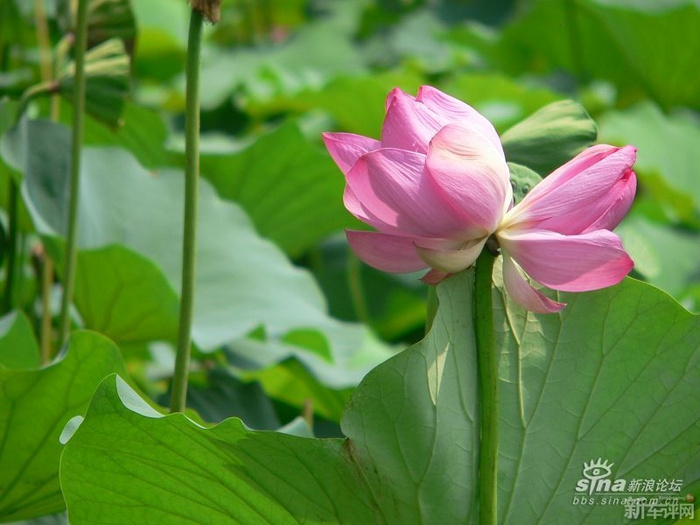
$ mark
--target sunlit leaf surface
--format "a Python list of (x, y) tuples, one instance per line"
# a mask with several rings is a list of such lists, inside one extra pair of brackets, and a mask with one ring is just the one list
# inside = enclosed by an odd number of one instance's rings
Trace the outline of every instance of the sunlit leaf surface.
[[(303, 516), (310, 520), (385, 522), (476, 523), (474, 450), (478, 438), (474, 342), (469, 318), (471, 274), (451, 278), (440, 286), (440, 310), (427, 339), (376, 368), (363, 381), (351, 398), (341, 424), (347, 440), (312, 440), (246, 430), (233, 418), (212, 429), (203, 429), (179, 415), (158, 418), (142, 414), (118, 377), (103, 382), (85, 421), (68, 444), (62, 462), (62, 479), (73, 523), (124, 523), (233, 520), (247, 523), (257, 519), (283, 522)], [(622, 505), (575, 505), (584, 462), (603, 457), (613, 464), (614, 479), (664, 478), (682, 480), (683, 494), (700, 488), (697, 411), (700, 407), (700, 322), (661, 291), (630, 279), (616, 287), (599, 292), (559, 297), (570, 304), (561, 315), (536, 316), (522, 311), (495, 290), (498, 347), (501, 351), (501, 440), (499, 498), (500, 522), (619, 522), (624, 514)], [(136, 453), (129, 443), (141, 443)]]

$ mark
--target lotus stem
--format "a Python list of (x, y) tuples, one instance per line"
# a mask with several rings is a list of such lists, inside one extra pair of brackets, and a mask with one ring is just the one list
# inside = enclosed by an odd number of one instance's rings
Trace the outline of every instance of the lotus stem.
[(497, 487), (499, 423), (498, 374), (498, 356), (496, 349), (493, 322), (492, 287), (492, 273), (495, 257), (489, 250), (483, 250), (476, 263), (475, 290), (474, 298), (475, 304), (475, 329), (477, 348), (477, 359), (480, 399), (480, 440), (478, 465), (479, 511), (479, 524), (484, 525), (495, 525), (497, 521)]
[(367, 308), (361, 274), (361, 266), (360, 261), (352, 251), (348, 251), (348, 257), (347, 261), (348, 267), (347, 275), (348, 279), (348, 284), (353, 305), (357, 320), (367, 325), (371, 324)]
[(40, 343), (42, 364), (48, 364), (52, 356), (52, 323), (51, 300), (51, 291), (53, 284), (54, 263), (50, 256), (44, 251), (41, 263), (41, 304)]
[(39, 52), (39, 64), (41, 77), (43, 81), (49, 81), (53, 76), (53, 72), (51, 52), (51, 47), (48, 24), (44, 4), (44, 0), (35, 0), (34, 5), (36, 33)]
[(18, 228), (17, 229), (18, 215), (18, 186), (14, 178), (10, 177), (9, 183), (8, 208), (8, 240), (7, 263), (7, 268), (2, 309), (4, 314), (10, 312), (14, 306), (14, 294), (17, 252)]
[(193, 8), (191, 15), (189, 30), (186, 69), (186, 109), (185, 194), (182, 277), (179, 326), (177, 350), (171, 397), (170, 412), (181, 412), (185, 410), (191, 345), (191, 332), (194, 304), (196, 265), (196, 242), (198, 207), (200, 111), (199, 104), (199, 80), (203, 23), (203, 14)]
[(77, 264), (77, 224), (79, 197), (81, 154), (84, 126), (85, 96), (85, 77), (84, 70), (87, 35), (87, 12), (88, 0), (79, 0), (77, 13), (75, 59), (75, 70), (71, 159), (69, 214), (68, 221), (62, 298), (59, 325), (59, 344), (63, 345), (67, 341), (70, 331), (70, 307), (72, 300)]
[[(52, 315), (50, 303), (50, 295), (53, 282), (53, 261), (42, 247), (41, 253), (38, 257), (38, 275), (41, 281), (40, 291), (41, 299), (40, 337), (41, 359), (42, 365), (48, 364), (51, 358)], [(50, 83), (54, 77), (54, 65), (52, 59), (51, 45), (47, 18), (44, 6), (44, 0), (35, 0), (35, 20), (37, 39), (40, 55), (40, 70), (42, 83)], [(51, 120), (56, 123), (59, 119), (60, 101), (58, 92), (51, 95)]]

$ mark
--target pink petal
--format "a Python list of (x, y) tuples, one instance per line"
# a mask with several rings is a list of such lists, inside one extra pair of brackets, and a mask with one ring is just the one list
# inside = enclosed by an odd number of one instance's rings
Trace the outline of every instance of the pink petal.
[(401, 90), (399, 87), (395, 87), (388, 93), (385, 102), (385, 113), (388, 113), (389, 109), (393, 103), (396, 98), (401, 97), (408, 97), (411, 99), (415, 100), (415, 98)]
[(560, 311), (565, 307), (565, 303), (556, 302), (550, 299), (530, 285), (523, 276), (516, 264), (510, 257), (504, 255), (503, 262), (503, 277), (506, 290), (510, 297), (518, 304), (527, 310), (537, 313), (555, 313)]
[(346, 133), (323, 133), (322, 136), (325, 144), (331, 156), (343, 173), (346, 174), (351, 168), (360, 156), (370, 151), (377, 149), (381, 146), (380, 142), (374, 139), (354, 134)]
[(537, 190), (530, 191), (531, 199), (535, 199), (540, 194), (547, 194), (554, 188), (564, 184), (581, 172), (595, 165), (621, 149), (617, 147), (605, 144), (598, 144), (588, 148), (566, 163), (558, 168), (543, 180), (543, 182), (537, 185)]
[(398, 148), (421, 153), (426, 153), (431, 139), (445, 123), (438, 115), (411, 96), (406, 94), (400, 90), (396, 89), (389, 95), (387, 113), (382, 127), (381, 138), (382, 146), (388, 148)]
[(473, 108), (467, 104), (430, 86), (421, 86), (417, 96), (417, 100), (423, 103), (430, 109), (442, 117), (445, 123), (458, 123), (466, 127), (473, 128), (483, 135), (490, 142), (494, 149), (503, 155), (503, 150), (499, 136), (491, 122)]
[(614, 285), (620, 282), (633, 268), (634, 263), (625, 251), (618, 236), (606, 230), (599, 230), (578, 235), (565, 236), (555, 232), (541, 230), (507, 231), (496, 234), (502, 250), (516, 261), (530, 277), (547, 287), (558, 290), (576, 292), (594, 290)]
[(426, 265), (416, 252), (412, 238), (376, 232), (347, 230), (346, 234), (349, 244), (358, 257), (372, 267), (391, 273), (404, 273), (416, 271), (426, 268)]
[(355, 194), (350, 186), (346, 185), (344, 192), (343, 199), (346, 209), (356, 217), (367, 224), (383, 232), (400, 234), (400, 231), (394, 226), (388, 224), (381, 220), (366, 208)]
[(420, 246), (420, 241), (416, 241), (416, 251), (422, 259), (429, 267), (448, 273), (456, 273), (470, 267), (476, 260), (482, 250), (487, 238), (485, 237), (481, 242), (471, 243), (468, 247), (460, 249), (439, 249), (424, 247)]
[[(465, 241), (469, 224), (465, 224), (459, 215), (450, 207), (449, 203), (424, 173), (425, 155), (404, 150), (385, 148), (368, 153), (359, 159), (347, 175), (349, 191), (354, 199), (361, 204), (365, 211), (365, 215), (370, 215), (382, 224), (369, 222), (379, 229), (388, 233), (399, 233), (412, 236), (449, 238), (457, 234)], [(354, 208), (353, 214), (357, 211), (354, 203), (350, 203)], [(479, 232), (479, 238), (484, 232)], [(347, 205), (350, 199), (346, 199)]]
[(629, 146), (621, 148), (605, 145), (599, 145), (588, 149), (554, 172), (540, 183), (516, 206), (510, 211), (504, 221), (503, 227), (548, 229), (564, 234), (576, 234), (591, 230), (593, 224), (611, 225), (625, 214), (633, 199), (632, 184), (636, 184), (636, 179), (631, 170), (636, 158), (636, 148)]
[(593, 231), (601, 229), (612, 230), (621, 222), (629, 210), (633, 202), (636, 193), (637, 181), (635, 172), (630, 169), (626, 176), (619, 180), (608, 194), (604, 197), (605, 205), (599, 208), (604, 208), (607, 204), (607, 210), (601, 214), (599, 218), (588, 227), (587, 231)]
[(465, 221), (481, 228), (488, 233), (493, 232), (499, 224), (512, 199), (512, 189), (509, 179), (509, 170), (506, 162), (479, 131), (457, 124), (448, 124), (431, 141), (427, 159), (427, 166), (431, 177), (449, 202), (455, 207)]

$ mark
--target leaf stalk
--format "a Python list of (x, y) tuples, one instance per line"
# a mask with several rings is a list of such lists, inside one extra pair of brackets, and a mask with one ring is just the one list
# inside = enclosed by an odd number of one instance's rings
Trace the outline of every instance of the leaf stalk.
[(476, 263), (475, 278), (474, 310), (480, 401), (480, 440), (478, 464), (479, 520), (480, 525), (497, 525), (497, 483), (499, 427), (498, 370), (498, 354), (496, 350), (493, 322), (492, 283), (492, 274), (495, 257), (489, 250), (483, 250)]
[(7, 267), (3, 300), (2, 309), (3, 314), (10, 312), (14, 307), (14, 299), (15, 277), (17, 266), (18, 223), (18, 210), (19, 190), (17, 182), (10, 175), (9, 180), (8, 203), (8, 214)]
[(84, 131), (85, 93), (85, 61), (87, 37), (87, 12), (88, 0), (78, 0), (75, 54), (75, 68), (72, 136), (69, 211), (67, 231), (65, 268), (64, 272), (62, 301), (59, 322), (59, 345), (64, 344), (68, 338), (70, 330), (70, 306), (72, 302), (77, 262), (77, 226), (80, 182), (81, 151)]
[(189, 30), (186, 69), (186, 114), (185, 133), (186, 137), (185, 158), (185, 192), (182, 273), (179, 326), (176, 358), (171, 397), (170, 412), (181, 412), (185, 410), (189, 367), (191, 348), (191, 332), (194, 304), (196, 265), (196, 242), (198, 210), (199, 172), (199, 142), (200, 120), (199, 94), (202, 32), (203, 28), (203, 15), (194, 8), (191, 14)]

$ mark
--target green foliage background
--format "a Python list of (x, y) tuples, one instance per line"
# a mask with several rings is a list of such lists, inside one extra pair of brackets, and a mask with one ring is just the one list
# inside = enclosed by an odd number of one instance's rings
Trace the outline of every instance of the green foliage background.
[[(700, 306), (700, 116), (700, 7), (695, 0), (540, 0), (518, 1), (224, 0), (221, 23), (206, 29), (202, 76), (202, 213), (194, 336), (196, 347), (189, 402), (200, 428), (180, 416), (155, 419), (154, 403), (166, 404), (177, 323), (183, 156), (184, 64), (189, 8), (180, 0), (92, 0), (89, 73), (78, 280), (75, 298), (75, 332), (66, 354), (49, 367), (39, 363), (40, 280), (34, 265), (38, 248), (53, 258), (61, 282), (72, 80), (70, 52), (62, 56), (61, 40), (73, 27), (67, 1), (44, 1), (62, 99), (35, 98), (26, 119), (14, 126), (21, 94), (42, 80), (33, 2), (0, 1), (0, 207), (9, 210), (9, 181), (20, 185), (19, 226), (23, 249), (11, 304), (0, 321), (0, 521), (15, 521), (63, 511), (65, 503), (58, 484), (61, 430), (73, 416), (89, 414), (65, 454), (66, 499), (75, 502), (75, 523), (92, 523), (102, 498), (83, 473), (107, 479), (115, 472), (107, 459), (141, 435), (158, 436), (174, 451), (181, 433), (190, 433), (196, 446), (195, 470), (207, 471), (193, 486), (220, 487), (221, 477), (206, 466), (223, 454), (245, 482), (224, 492), (245, 500), (251, 487), (285, 480), (318, 505), (318, 519), (340, 520), (349, 508), (366, 510), (368, 520), (465, 520), (470, 511), (469, 449), (439, 449), (462, 468), (459, 495), (436, 482), (418, 491), (427, 446), (476, 431), (468, 423), (473, 399), (454, 397), (437, 406), (427, 385), (406, 397), (425, 409), (401, 414), (400, 387), (422, 381), (453, 336), (438, 327), (422, 344), (400, 352), (423, 339), (427, 294), (417, 275), (390, 276), (364, 266), (348, 251), (341, 229), (363, 227), (342, 208), (342, 175), (322, 148), (320, 131), (338, 130), (378, 137), (386, 93), (395, 85), (413, 94), (421, 84), (432, 84), (476, 107), (496, 124), (514, 172), (545, 175), (595, 139), (594, 120), (599, 142), (637, 145), (639, 189), (633, 209), (618, 230), (636, 265), (632, 277), (619, 287), (574, 298), (561, 316), (529, 316), (501, 298), (500, 331), (506, 433), (503, 441), (501, 515), (505, 523), (603, 523), (621, 516), (621, 510), (573, 509), (569, 502), (583, 462), (602, 455), (616, 462), (618, 477), (685, 477), (685, 491), (697, 490), (699, 476), (698, 317)], [(321, 453), (338, 472), (312, 465), (304, 482), (292, 465), (265, 473), (255, 467), (254, 455), (282, 455), (288, 439), (301, 445), (300, 462)], [(269, 512), (268, 521), (287, 521), (285, 501), (301, 505), (294, 490), (283, 496), (271, 493), (249, 504)], [(117, 523), (168, 522), (167, 511), (186, 496), (174, 489), (163, 496), (165, 515), (114, 515)], [(432, 412), (459, 414), (465, 424), (427, 426), (440, 438), (421, 438), (417, 429)], [(444, 287), (441, 320), (465, 311), (456, 282)], [(251, 432), (287, 426), (290, 433), (334, 438), (327, 442)], [(466, 362), (456, 363), (447, 384), (472, 386)], [(404, 465), (391, 455), (404, 446), (415, 450)], [(196, 521), (209, 506), (180, 509)], [(2, 214), (2, 258), (6, 254), (8, 220)], [(143, 475), (144, 494), (163, 480)], [(230, 458), (239, 439), (250, 456)], [(108, 440), (94, 430), (114, 424)], [(52, 103), (59, 107), (58, 123), (50, 121)], [(211, 429), (202, 429), (232, 416), (241, 417)], [(349, 491), (345, 501), (331, 497), (334, 491)], [(409, 434), (409, 443), (383, 443)], [(522, 475), (544, 464), (541, 475)], [(374, 478), (375, 466), (391, 480)], [(106, 448), (102, 460), (89, 452)], [(358, 456), (347, 458), (349, 442)]]

